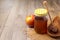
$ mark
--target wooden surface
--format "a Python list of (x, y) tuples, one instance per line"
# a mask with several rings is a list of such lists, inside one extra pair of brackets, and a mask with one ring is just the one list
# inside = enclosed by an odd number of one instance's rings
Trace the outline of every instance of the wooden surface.
[[(40, 7), (43, 7), (42, 4), (41, 4), (43, 0), (0, 0), (0, 40), (33, 40), (33, 39), (30, 38), (30, 37), (28, 37), (28, 35), (27, 35), (27, 25), (25, 24), (25, 18), (28, 15), (32, 14), (34, 12), (35, 9)], [(57, 6), (53, 6), (53, 8), (55, 8), (53, 9), (54, 10), (54, 9), (59, 9), (60, 6), (58, 5)], [(47, 37), (45, 38), (50, 39), (50, 37), (47, 36)], [(45, 39), (44, 37), (41, 38), (41, 40), (43, 40), (43, 38)], [(51, 1), (48, 1), (48, 2), (51, 2)], [(40, 39), (40, 36), (39, 36), (39, 39)], [(53, 39), (52, 37), (51, 40)], [(51, 7), (50, 5), (49, 7)], [(55, 16), (55, 14), (53, 16)], [(60, 11), (58, 10), (58, 11)], [(55, 12), (55, 13), (57, 13)], [(59, 3), (58, 3), (59, 4)], [(56, 5), (56, 4), (55, 4)], [(54, 12), (54, 11), (53, 11)], [(33, 33), (34, 34), (34, 33)], [(30, 34), (29, 34), (30, 35)], [(34, 36), (34, 35), (33, 35)], [(38, 35), (37, 36), (38, 36)], [(35, 39), (34, 40), (35, 40)]]
[[(26, 9), (24, 8), (25, 4), (25, 3), (21, 1), (21, 3), (18, 2), (20, 1), (14, 0), (7, 0), (3, 1), (5, 0), (0, 0), (1, 3), (0, 8), (1, 8), (0, 11), (0, 40), (28, 40), (26, 38), (25, 31), (23, 31), (27, 28), (23, 25), (25, 25), (24, 20), (25, 15), (24, 17), (23, 14), (26, 15)], [(21, 4), (22, 4), (22, 5), (21, 6)]]
[(32, 28), (28, 28), (28, 32), (27, 33), (29, 34), (27, 34), (30, 39), (31, 37), (31, 40), (57, 40), (51, 37), (47, 34), (40, 34), (36, 33), (34, 29)]

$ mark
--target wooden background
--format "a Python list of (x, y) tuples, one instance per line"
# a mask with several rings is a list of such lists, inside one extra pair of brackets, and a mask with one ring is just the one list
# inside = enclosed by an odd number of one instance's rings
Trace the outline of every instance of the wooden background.
[[(38, 8), (43, 7), (42, 2), (45, 0), (0, 0), (0, 40), (28, 40), (27, 35), (27, 25), (25, 23), (25, 17), (28, 15), (33, 14), (35, 9)], [(60, 7), (60, 0), (49, 0), (51, 1), (47, 0), (49, 4), (48, 7), (49, 5), (49, 9), (52, 15), (53, 15), (52, 17), (52, 19), (54, 15), (55, 18), (56, 14), (59, 15)], [(53, 12), (54, 14), (55, 15), (52, 14)], [(57, 3), (57, 4), (56, 5), (56, 3)], [(52, 10), (52, 11), (51, 12), (51, 10)], [(57, 12), (56, 13), (56, 11), (57, 11)], [(43, 40), (43, 39), (42, 38), (42, 40)]]

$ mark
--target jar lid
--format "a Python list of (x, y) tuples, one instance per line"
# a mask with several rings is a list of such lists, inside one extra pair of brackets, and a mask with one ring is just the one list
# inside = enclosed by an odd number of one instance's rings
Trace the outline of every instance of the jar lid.
[(47, 9), (41, 8), (39, 8), (34, 11), (34, 12), (36, 16), (46, 16), (48, 12)]

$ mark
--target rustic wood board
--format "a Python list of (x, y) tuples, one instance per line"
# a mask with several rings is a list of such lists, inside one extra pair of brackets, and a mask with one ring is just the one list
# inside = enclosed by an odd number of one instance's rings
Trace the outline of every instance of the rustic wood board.
[(47, 34), (40, 34), (36, 33), (34, 29), (32, 28), (27, 28), (27, 35), (30, 39), (31, 37), (31, 40), (57, 40), (51, 37)]
[[(55, 40), (47, 35), (45, 35), (43, 36), (43, 35), (36, 34), (34, 30), (30, 30), (30, 29), (27, 30), (27, 26), (25, 22), (25, 17), (28, 15), (32, 14), (36, 8), (40, 8), (40, 7), (43, 7), (42, 4), (41, 4), (43, 0), (0, 0), (0, 40), (29, 40), (30, 38), (32, 40), (40, 39), (40, 36), (42, 36), (41, 38), (41, 40), (43, 40), (44, 36), (46, 40), (50, 39), (49, 40), (52, 40), (52, 39)], [(56, 7), (54, 6), (54, 8), (58, 8), (59, 10), (60, 6), (59, 5), (57, 6)], [(53, 2), (53, 1), (49, 1), (49, 2)], [(26, 31), (29, 33), (26, 33)], [(55, 15), (54, 15), (55, 16)], [(32, 34), (33, 34), (33, 35)], [(32, 36), (31, 36), (32, 35)], [(39, 38), (38, 37), (39, 37)]]
[(27, 36), (28, 38), (26, 39), (33, 40), (60, 40), (60, 36), (59, 38), (54, 38), (50, 36), (47, 34), (39, 34), (35, 32), (34, 28), (27, 28)]

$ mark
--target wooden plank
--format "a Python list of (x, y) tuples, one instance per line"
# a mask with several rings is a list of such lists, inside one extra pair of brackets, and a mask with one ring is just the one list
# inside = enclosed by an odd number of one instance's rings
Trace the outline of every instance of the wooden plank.
[[(0, 30), (0, 40), (35, 40), (37, 39), (33, 39), (36, 37), (33, 38), (33, 37), (32, 38), (28, 36), (26, 32), (27, 30), (27, 26), (25, 22), (25, 19), (27, 15), (29, 15), (33, 14), (35, 9), (38, 8), (43, 7), (41, 3), (42, 3), (43, 0), (42, 1), (38, 0), (7, 0), (3, 1), (5, 0), (0, 0), (1, 4), (0, 2), (1, 7), (0, 5), (1, 10), (0, 8), (1, 12), (0, 10), (0, 19), (1, 17), (0, 22), (0, 27), (1, 25)], [(54, 39), (48, 36), (44, 36), (47, 37), (45, 39), (48, 40), (46, 39), (52, 40)], [(41, 37), (37, 34), (34, 34), (33, 32), (35, 31), (31, 32), (33, 31), (30, 32), (33, 33), (34, 35), (33, 36), (37, 35), (35, 36), (37, 36)], [(28, 29), (29, 35), (31, 35), (29, 30)], [(44, 40), (42, 38), (44, 38), (43, 35), (42, 37), (41, 40)], [(52, 14), (52, 13), (51, 12), (51, 14)], [(39, 37), (39, 39), (40, 39), (40, 38)]]

